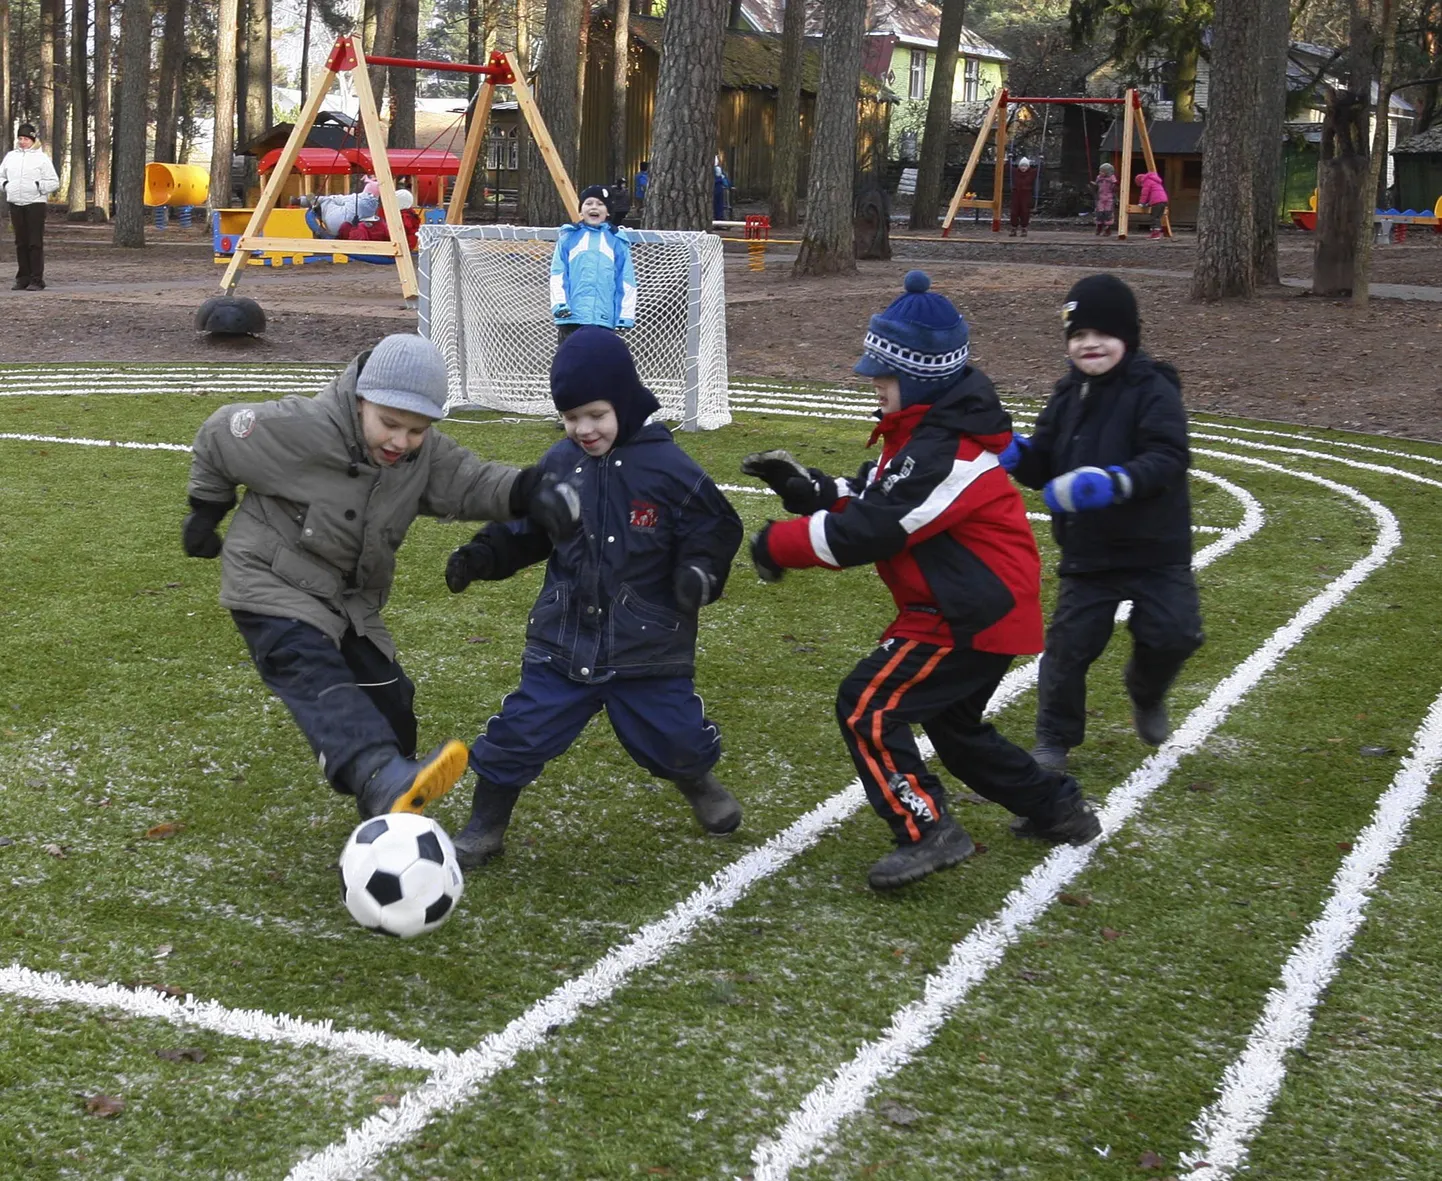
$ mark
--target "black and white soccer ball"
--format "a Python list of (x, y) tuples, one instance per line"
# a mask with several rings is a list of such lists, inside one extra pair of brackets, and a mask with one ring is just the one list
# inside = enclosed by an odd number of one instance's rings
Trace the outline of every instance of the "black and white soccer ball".
[(450, 837), (435, 821), (422, 815), (402, 812), (387, 814), (362, 822), (352, 833), (341, 854), (339, 864), (343, 902), (354, 919), (362, 926), (408, 940), (437, 928), (451, 915), (463, 891), (463, 878)]

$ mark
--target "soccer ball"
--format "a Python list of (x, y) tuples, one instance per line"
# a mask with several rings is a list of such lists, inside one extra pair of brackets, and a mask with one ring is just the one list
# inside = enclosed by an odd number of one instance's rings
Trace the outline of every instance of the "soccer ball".
[(451, 839), (436, 821), (422, 815), (402, 812), (386, 814), (363, 822), (353, 831), (342, 852), (338, 863), (343, 901), (353, 918), (363, 927), (407, 939), (436, 929), (449, 917), (462, 893), (463, 880)]

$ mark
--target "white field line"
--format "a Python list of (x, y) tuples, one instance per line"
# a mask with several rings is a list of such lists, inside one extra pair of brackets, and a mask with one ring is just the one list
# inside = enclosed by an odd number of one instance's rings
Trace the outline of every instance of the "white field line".
[[(1192, 437), (1254, 449), (1324, 460), (1357, 469), (1396, 476), (1414, 482), (1435, 487), (1442, 487), (1442, 481), (1420, 475), (1390, 466), (1349, 459), (1329, 453), (1299, 448), (1287, 447), (1231, 437), (1193, 432)], [(1192, 448), (1194, 454), (1219, 454), (1204, 449)]]
[(922, 998), (897, 1011), (884, 1034), (862, 1046), (852, 1060), (815, 1088), (772, 1139), (760, 1142), (753, 1151), (754, 1181), (779, 1181), (793, 1169), (814, 1159), (844, 1120), (862, 1109), (873, 1090), (924, 1051), (954, 1009), (1003, 957), (1008, 947), (1049, 909), (1056, 896), (1084, 870), (1102, 843), (1118, 830), (1167, 779), (1183, 757), (1197, 749), (1226, 718), (1231, 709), (1318, 623), (1389, 557), (1402, 540), (1399, 526), (1390, 510), (1349, 486), (1248, 456), (1223, 457), (1303, 479), (1343, 494), (1369, 510), (1378, 524), (1378, 537), (1368, 553), (1313, 599), (1220, 682), (1168, 740), (1109, 795), (1100, 814), (1104, 834), (1089, 846), (1056, 848), (1009, 894), (1000, 911), (955, 945), (946, 964), (927, 979)]
[[(1205, 423), (1209, 429), (1222, 430), (1237, 433), (1269, 436), (1318, 445), (1343, 448), (1388, 456), (1394, 458), (1404, 458), (1435, 465), (1442, 466), (1442, 458), (1435, 457), (1414, 452), (1323, 438), (1292, 432), (1235, 426), (1223, 423)], [(1415, 442), (1414, 440), (1398, 439), (1399, 443)]]
[[(718, 873), (660, 919), (637, 930), (625, 944), (617, 945), (581, 976), (567, 982), (401, 1100), (398, 1108), (384, 1110), (346, 1132), (345, 1139), (294, 1166), (287, 1181), (338, 1181), (364, 1174), (389, 1150), (417, 1135), (431, 1120), (470, 1101), (483, 1084), (579, 1015), (582, 1008), (605, 1002), (634, 973), (660, 960), (668, 951), (684, 942), (701, 922), (715, 917), (741, 899), (754, 885), (778, 871), (863, 806), (865, 797), (859, 777), (762, 845)], [(1196, 556), (1205, 565), (1255, 533), (1263, 521), (1261, 507), (1249, 493), (1210, 473), (1193, 473), (1233, 492), (1244, 506), (1244, 522)], [(986, 717), (992, 717), (1016, 700), (1036, 679), (1036, 660), (1007, 672), (988, 705)], [(922, 759), (934, 755), (932, 744), (923, 735), (917, 739)]]
[(187, 444), (131, 442), (72, 437), (66, 437), (13, 433), (0, 433), (0, 440), (36, 442), (56, 444), (65, 444), (103, 448), (142, 450), (156, 450), (188, 453), (193, 449)]
[(283, 1015), (271, 1015), (258, 1010), (230, 1009), (217, 1003), (188, 996), (181, 1000), (144, 987), (132, 991), (118, 984), (99, 985), (68, 980), (54, 972), (35, 972), (16, 963), (0, 969), (0, 994), (51, 1004), (63, 1003), (118, 1010), (132, 1017), (148, 1018), (254, 1041), (313, 1047), (378, 1061), (392, 1066), (433, 1072), (445, 1068), (456, 1058), (452, 1051), (430, 1052), (413, 1043), (372, 1031), (336, 1030), (329, 1021), (314, 1022)]
[(1303, 1045), (1312, 1026), (1312, 1013), (1336, 973), (1339, 961), (1363, 923), (1370, 894), (1427, 797), (1430, 782), (1442, 763), (1442, 696), (1438, 696), (1413, 738), (1412, 748), (1386, 792), (1379, 799), (1370, 822), (1353, 843), (1333, 879), (1331, 892), (1319, 917), (1310, 926), (1281, 969), (1281, 983), (1273, 989), (1241, 1055), (1225, 1068), (1218, 1100), (1201, 1113), (1193, 1126), (1201, 1151), (1183, 1155), (1182, 1164), (1195, 1170), (1188, 1174), (1189, 1181), (1221, 1181), (1244, 1167), (1251, 1140), (1266, 1118), (1286, 1076), (1286, 1053)]
[(745, 409), (757, 412), (772, 409), (813, 409), (827, 411), (851, 411), (861, 416), (869, 413), (867, 404), (857, 403), (809, 401), (797, 399), (778, 400), (763, 396), (751, 397), (733, 395), (728, 401), (731, 409)]
[(874, 415), (823, 413), (807, 410), (791, 410), (767, 405), (769, 406), (738, 406), (733, 408), (739, 412), (757, 413), (761, 414), (815, 418), (829, 420), (874, 421)]

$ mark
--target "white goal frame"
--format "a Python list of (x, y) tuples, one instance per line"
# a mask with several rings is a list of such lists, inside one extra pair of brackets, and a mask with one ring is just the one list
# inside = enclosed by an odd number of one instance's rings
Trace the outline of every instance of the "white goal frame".
[[(448, 408), (468, 407), (553, 416), (549, 392), (549, 367), (557, 346), (557, 330), (550, 313), (549, 268), (559, 228), (498, 225), (427, 225), (420, 228), (419, 332), (440, 347), (448, 370)], [(638, 279), (636, 327), (619, 332), (632, 348), (641, 378), (661, 403), (660, 417), (679, 422), (685, 430), (714, 429), (729, 423), (723, 252), (719, 237), (705, 232), (626, 230)], [(490, 284), (481, 275), (493, 263)], [(514, 243), (518, 249), (508, 251), (499, 243)]]

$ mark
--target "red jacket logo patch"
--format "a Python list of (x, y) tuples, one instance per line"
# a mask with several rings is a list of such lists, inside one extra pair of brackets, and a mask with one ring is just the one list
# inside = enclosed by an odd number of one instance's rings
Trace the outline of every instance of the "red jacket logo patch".
[(630, 518), (629, 523), (631, 528), (650, 531), (655, 529), (659, 522), (659, 510), (657, 505), (649, 501), (633, 500), (630, 507)]

